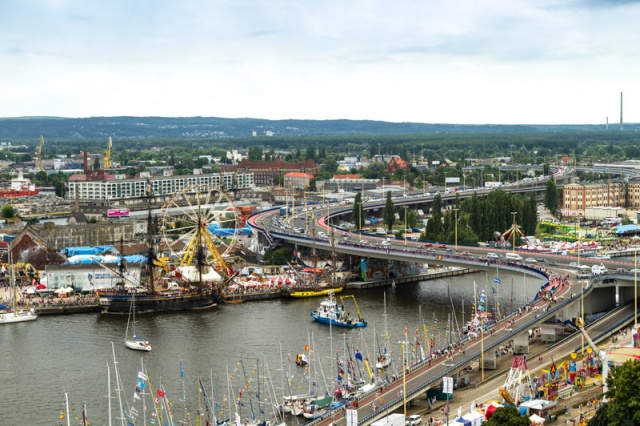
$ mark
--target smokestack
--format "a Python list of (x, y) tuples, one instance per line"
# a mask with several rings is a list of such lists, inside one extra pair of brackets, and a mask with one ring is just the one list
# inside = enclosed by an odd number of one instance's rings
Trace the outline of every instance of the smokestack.
[(609, 122), (608, 121), (608, 117), (606, 117), (606, 130), (608, 130)]
[(621, 92), (620, 95), (620, 130), (623, 131), (623, 92)]
[(88, 164), (88, 151), (83, 151), (83, 167), (85, 175), (87, 175), (89, 171)]

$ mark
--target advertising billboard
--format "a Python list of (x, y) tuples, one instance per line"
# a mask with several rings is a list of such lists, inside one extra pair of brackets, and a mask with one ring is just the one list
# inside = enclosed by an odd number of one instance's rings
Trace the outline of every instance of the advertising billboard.
[(107, 217), (113, 218), (122, 217), (129, 217), (130, 213), (130, 209), (108, 209), (107, 213)]
[(447, 184), (452, 183), (460, 183), (460, 177), (447, 177), (445, 181), (446, 181)]

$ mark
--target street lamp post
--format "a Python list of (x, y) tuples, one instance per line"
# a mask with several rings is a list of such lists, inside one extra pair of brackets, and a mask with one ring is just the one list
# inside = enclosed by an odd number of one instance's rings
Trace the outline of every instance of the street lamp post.
[[(581, 323), (584, 324), (584, 279), (580, 279), (581, 285)], [(584, 336), (581, 332), (581, 338), (582, 336), (581, 343), (581, 353), (584, 357)]]
[(633, 335), (637, 333), (638, 327), (638, 322), (637, 318), (638, 318), (637, 290), (637, 246), (634, 250), (634, 313), (634, 326), (633, 331), (631, 334), (633, 340)]
[(407, 220), (408, 206), (405, 205), (404, 208), (404, 230), (403, 234), (404, 238), (404, 244), (406, 247), (407, 243), (407, 238), (406, 234), (407, 228)]
[(406, 176), (403, 175), (403, 196), (406, 197)]
[(512, 221), (512, 252), (515, 252), (515, 243), (516, 225), (516, 220), (515, 218), (517, 214), (517, 212), (511, 212), (513, 220)]
[(447, 184), (446, 186), (447, 182), (447, 172), (444, 172), (444, 178), (445, 176), (444, 183), (444, 192), (446, 195)]
[(426, 195), (426, 174), (424, 174), (423, 177), (423, 195)]
[(480, 360), (481, 368), (481, 382), (484, 382), (484, 316), (485, 315), (481, 316), (481, 362)]
[(457, 252), (458, 246), (458, 214), (459, 208), (455, 208), (453, 209), (455, 216), (455, 221), (454, 225), (455, 233), (455, 249)]
[(406, 405), (406, 373), (407, 369), (405, 357), (405, 345), (409, 343), (405, 341), (402, 341), (398, 343), (400, 343), (402, 347), (402, 353), (403, 383), (403, 407), (404, 413), (405, 419), (407, 414)]

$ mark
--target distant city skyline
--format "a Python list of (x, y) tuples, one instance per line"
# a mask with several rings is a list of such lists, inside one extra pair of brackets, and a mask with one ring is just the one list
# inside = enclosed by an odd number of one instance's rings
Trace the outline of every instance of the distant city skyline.
[(392, 2), (371, 0), (309, 0), (235, 1), (213, 0), (155, 1), (9, 0), (0, 2), (0, 88), (0, 117), (41, 116), (80, 117), (98, 116), (243, 117), (274, 119), (362, 119), (402, 122), (481, 124), (604, 124), (608, 116), (610, 128), (620, 124), (620, 92), (624, 92), (624, 122), (640, 123), (639, 41), (640, 0), (397, 0)]

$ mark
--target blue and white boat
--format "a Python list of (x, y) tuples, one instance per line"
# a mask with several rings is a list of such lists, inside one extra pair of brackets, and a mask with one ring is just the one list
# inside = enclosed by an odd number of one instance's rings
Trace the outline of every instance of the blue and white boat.
[[(330, 324), (333, 326), (349, 328), (365, 327), (367, 324), (362, 317), (356, 303), (357, 318), (352, 318), (346, 308), (344, 303), (338, 304), (335, 298), (335, 294), (331, 291), (327, 297), (311, 314), (314, 320), (323, 324)], [(355, 304), (355, 299), (352, 295), (347, 297), (353, 298)], [(343, 302), (345, 296), (341, 297), (341, 302)]]

